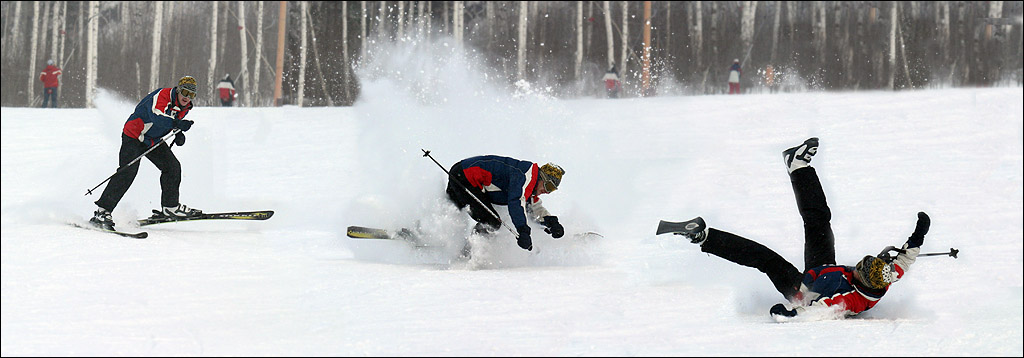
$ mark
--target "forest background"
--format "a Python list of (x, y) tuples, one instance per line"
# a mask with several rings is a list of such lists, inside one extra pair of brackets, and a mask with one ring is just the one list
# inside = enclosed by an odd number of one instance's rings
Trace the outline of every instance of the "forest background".
[[(487, 81), (499, 86), (531, 85), (559, 98), (603, 97), (602, 75), (614, 65), (623, 81), (623, 96), (724, 94), (728, 68), (736, 58), (743, 64), (742, 87), (745, 93), (776, 91), (892, 90), (945, 87), (1022, 85), (1022, 1), (813, 1), (809, 2), (741, 1), (670, 2), (666, 1), (314, 1), (270, 2), (236, 1), (170, 2), (102, 1), (2, 1), (2, 107), (38, 106), (43, 99), (39, 74), (51, 58), (64, 70), (59, 91), (61, 107), (94, 107), (95, 92), (101, 88), (127, 98), (139, 98), (155, 88), (173, 86), (182, 75), (192, 75), (201, 81), (199, 105), (215, 105), (214, 86), (229, 73), (240, 93), (238, 106), (350, 106), (361, 91), (356, 73), (373, 77), (374, 69), (360, 68), (375, 56), (389, 56), (395, 42), (411, 46), (445, 46), (465, 51), (487, 66)], [(767, 66), (773, 67), (772, 87), (765, 82)]]

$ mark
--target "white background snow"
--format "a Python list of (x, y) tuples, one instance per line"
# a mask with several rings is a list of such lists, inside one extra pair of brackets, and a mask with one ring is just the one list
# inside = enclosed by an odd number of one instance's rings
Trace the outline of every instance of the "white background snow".
[[(1022, 88), (993, 88), (723, 96), (664, 96), (642, 99), (553, 99), (526, 84), (511, 92), (491, 86), (468, 60), (396, 54), (363, 73), (362, 99), (351, 108), (194, 108), (186, 145), (172, 148), (183, 165), (182, 203), (210, 212), (271, 209), (277, 212), (269, 221), (210, 221), (149, 226), (149, 239), (138, 240), (70, 227), (91, 217), (97, 195), (82, 195), (116, 170), (121, 127), (137, 101), (100, 92), (97, 109), (2, 108), (2, 355), (43, 355), (263, 355), (461, 355), (476, 356), (767, 355), (810, 356), (1022, 355), (1022, 261), (1024, 222), (1022, 183)], [(933, 222), (923, 252), (961, 251), (959, 257), (922, 257), (874, 308), (853, 319), (774, 322), (767, 309), (784, 300), (762, 273), (706, 254), (676, 235), (654, 235), (659, 220), (681, 221), (702, 215), (710, 225), (761, 242), (802, 267), (802, 227), (780, 152), (815, 135), (822, 145), (814, 160), (832, 209), (838, 262), (850, 264), (889, 245), (901, 245), (913, 230), (918, 210), (930, 213)], [(471, 221), (444, 201), (445, 173), (420, 152), (428, 149), (446, 167), (470, 155), (495, 154), (562, 166), (566, 171), (560, 190), (541, 198), (566, 226), (566, 237), (555, 241), (534, 224), (534, 252), (522, 251), (505, 229), (492, 239), (470, 235)], [(113, 214), (119, 228), (137, 232), (132, 222), (159, 205), (158, 169), (145, 160), (136, 181)], [(415, 227), (437, 247), (415, 248), (402, 242), (346, 238), (346, 226)], [(474, 244), (472, 259), (459, 261), (455, 255), (467, 238)]]

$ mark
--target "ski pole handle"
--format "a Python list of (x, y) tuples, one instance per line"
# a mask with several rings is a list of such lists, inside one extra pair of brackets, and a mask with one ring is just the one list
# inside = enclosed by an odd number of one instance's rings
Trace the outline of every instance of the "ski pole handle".
[(428, 157), (438, 165), (448, 176), (451, 180), (455, 182), (467, 192), (467, 194), (483, 207), (506, 228), (513, 233), (514, 237), (519, 238), (518, 232), (507, 225), (493, 209), (485, 204), (468, 188), (458, 180), (434, 158), (430, 155), (430, 151), (420, 148), (423, 153), (423, 157)]
[(91, 189), (88, 189), (85, 194), (86, 196), (91, 195), (93, 191), (111, 179), (116, 175), (125, 169), (133, 165), (140, 160), (149, 153), (162, 143), (165, 143), (167, 139), (181, 131), (180, 129), (175, 128), (167, 135), (162, 138), (161, 139), (160, 143), (156, 143), (147, 150), (142, 154), (133, 160), (129, 163), (117, 169), (114, 174), (113, 174)]

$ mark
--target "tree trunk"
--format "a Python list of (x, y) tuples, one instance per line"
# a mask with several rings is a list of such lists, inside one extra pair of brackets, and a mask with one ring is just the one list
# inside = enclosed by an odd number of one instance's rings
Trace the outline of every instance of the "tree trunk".
[(741, 24), (741, 50), (744, 55), (742, 60), (744, 65), (745, 65), (752, 43), (754, 35), (756, 22), (756, 11), (757, 1), (743, 1), (742, 5)]
[(588, 1), (588, 10), (587, 17), (585, 20), (586, 25), (585, 30), (585, 37), (584, 56), (586, 57), (592, 47), (593, 28), (594, 12), (594, 5), (595, 1)]
[(354, 102), (351, 96), (350, 86), (351, 82), (351, 69), (352, 65), (350, 59), (348, 43), (348, 14), (347, 16), (348, 1), (344, 1), (342, 8), (342, 38), (343, 72), (344, 77), (343, 82), (344, 94), (346, 103), (352, 103)]
[(130, 8), (136, 2), (132, 1), (122, 1), (119, 7), (122, 24), (122, 36), (120, 50), (122, 58), (127, 58), (128, 49), (130, 48), (129, 43), (129, 34), (133, 32), (127, 30), (132, 28), (132, 18)]
[(99, 1), (90, 1), (89, 4), (88, 16), (89, 20), (88, 25), (88, 35), (86, 77), (85, 91), (86, 103), (86, 108), (95, 108), (95, 97), (97, 80), (98, 60), (98, 25), (100, 20), (99, 15)]
[(360, 28), (361, 32), (360, 39), (360, 54), (359, 61), (360, 63), (365, 60), (367, 52), (367, 45), (368, 25), (367, 21), (369, 14), (368, 15), (367, 2), (365, 1), (360, 1), (361, 12), (360, 23)]
[(621, 83), (625, 84), (628, 77), (628, 60), (630, 52), (629, 42), (628, 21), (629, 14), (628, 7), (629, 1), (621, 1), (622, 18), (621, 35), (621, 42), (620, 65), (619, 70)]
[(30, 46), (29, 51), (30, 56), (29, 58), (28, 71), (27, 102), (26, 107), (33, 107), (35, 99), (34, 94), (34, 89), (39, 79), (40, 72), (37, 62), (37, 57), (39, 30), (40, 6), (40, 2), (33, 2), (33, 15)]
[(308, 9), (308, 1), (299, 1), (300, 11), (300, 47), (299, 70), (297, 88), (298, 93), (296, 106), (304, 107), (304, 92), (307, 56), (307, 29), (308, 19), (307, 15)]
[(612, 30), (611, 9), (610, 1), (604, 1), (604, 11), (605, 25), (607, 45), (607, 68), (610, 69), (615, 65), (614, 48), (614, 34)]
[(950, 30), (949, 1), (938, 1), (935, 8), (938, 30), (938, 34), (939, 54), (944, 66), (949, 63), (950, 53)]
[(255, 50), (254, 54), (255, 58), (252, 68), (252, 78), (251, 83), (247, 85), (250, 101), (250, 105), (255, 106), (262, 106), (260, 91), (260, 81), (263, 56), (263, 30), (264, 2), (258, 0), (256, 17), (257, 17)]
[(487, 26), (487, 48), (488, 52), (493, 52), (493, 44), (496, 42), (494, 30), (494, 24), (496, 20), (496, 15), (493, 1), (485, 1), (485, 7)]
[(890, 20), (889, 52), (889, 69), (888, 90), (894, 90), (894, 84), (896, 68), (896, 36), (898, 9), (898, 2), (891, 3)]
[(779, 30), (781, 14), (781, 1), (775, 1), (773, 7), (775, 12), (774, 17), (772, 35), (772, 42), (770, 58), (770, 63), (774, 66), (775, 61), (776, 59), (777, 49)]
[(219, 5), (218, 1), (213, 1), (211, 4), (212, 10), (210, 15), (211, 19), (210, 38), (210, 56), (208, 66), (207, 88), (209, 89), (206, 98), (216, 98), (216, 95), (209, 95), (215, 93), (215, 85), (215, 74), (217, 59), (217, 41), (218, 15)]
[[(248, 66), (248, 42), (246, 36), (245, 3), (244, 1), (238, 1), (238, 12), (237, 16), (238, 20), (238, 28), (240, 43), (240, 70), (237, 78), (241, 84), (248, 88), (250, 85)], [(238, 102), (240, 106), (249, 106), (250, 100), (249, 96), (243, 96), (243, 98)], [(246, 93), (241, 91), (237, 92)]]
[(695, 68), (699, 70), (703, 68), (703, 36), (702, 13), (702, 3), (698, 1), (692, 3), (694, 20), (693, 21), (693, 27), (691, 40), (692, 44), (695, 62)]
[(38, 40), (39, 44), (38, 52), (40, 56), (45, 57), (49, 55), (49, 42), (50, 26), (51, 22), (48, 20), (52, 19), (53, 2), (45, 1), (43, 3), (44, 8), (41, 14), (42, 18), (40, 19), (41, 23), (41, 27)]
[(813, 3), (814, 9), (813, 21), (814, 27), (814, 36), (815, 48), (818, 56), (817, 61), (819, 68), (823, 67), (827, 62), (825, 53), (826, 49), (827, 29), (827, 22), (826, 7), (823, 1), (816, 1)]
[(453, 1), (453, 29), (454, 39), (456, 46), (463, 46), (463, 40), (464, 26), (463, 22), (464, 8), (464, 1)]
[(151, 54), (151, 63), (149, 88), (153, 89), (157, 88), (159, 77), (159, 69), (161, 56), (162, 33), (163, 5), (163, 1), (157, 1), (155, 4), (151, 38), (150, 44), (152, 45)]
[(576, 35), (576, 54), (574, 64), (574, 78), (577, 82), (582, 80), (583, 41), (583, 1), (576, 1), (576, 21), (575, 25)]
[(307, 4), (304, 16), (308, 17), (309, 27), (311, 32), (312, 46), (314, 54), (314, 62), (318, 72), (321, 86), (321, 88), (327, 101), (327, 105), (333, 107), (334, 103), (326, 84), (325, 75), (322, 69), (316, 40), (317, 38), (315, 31), (315, 26), (313, 23), (313, 17), (310, 12)]
[(376, 34), (376, 38), (383, 39), (385, 35), (385, 28), (387, 20), (387, 10), (386, 1), (380, 1), (379, 6), (377, 20), (378, 20)]
[(518, 40), (517, 45), (517, 81), (525, 80), (525, 69), (526, 47), (528, 19), (527, 18), (529, 1), (520, 1), (519, 6)]
[(51, 35), (50, 54), (49, 58), (54, 60), (56, 65), (60, 67), (60, 59), (58, 56), (58, 43), (61, 36), (59, 27), (60, 21), (60, 8), (61, 0), (53, 3), (51, 14)]
[(287, 1), (279, 1), (279, 8), (278, 30), (275, 73), (274, 106), (282, 106), (282, 87), (283, 77), (284, 53), (287, 18)]
[(645, 96), (649, 95), (650, 75), (651, 25), (651, 1), (644, 1), (643, 6), (643, 42), (642, 75), (641, 96)]
[[(14, 4), (15, 8), (13, 12), (13, 22), (10, 37), (10, 51), (3, 51), (6, 57), (16, 57), (20, 54), (22, 47), (22, 36), (20, 27), (20, 23), (22, 8), (22, 1), (15, 1)], [(9, 48), (6, 43), (6, 36), (2, 48), (7, 49)]]

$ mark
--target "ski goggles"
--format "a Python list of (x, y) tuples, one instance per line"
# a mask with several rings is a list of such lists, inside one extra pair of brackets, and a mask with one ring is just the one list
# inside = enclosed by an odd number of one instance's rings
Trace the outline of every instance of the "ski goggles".
[(183, 87), (179, 87), (178, 90), (179, 94), (190, 99), (195, 99), (196, 95), (196, 92), (192, 90)]
[(552, 182), (548, 180), (542, 180), (542, 182), (545, 188), (548, 193), (555, 192), (553, 191), (557, 190), (557, 186)]

